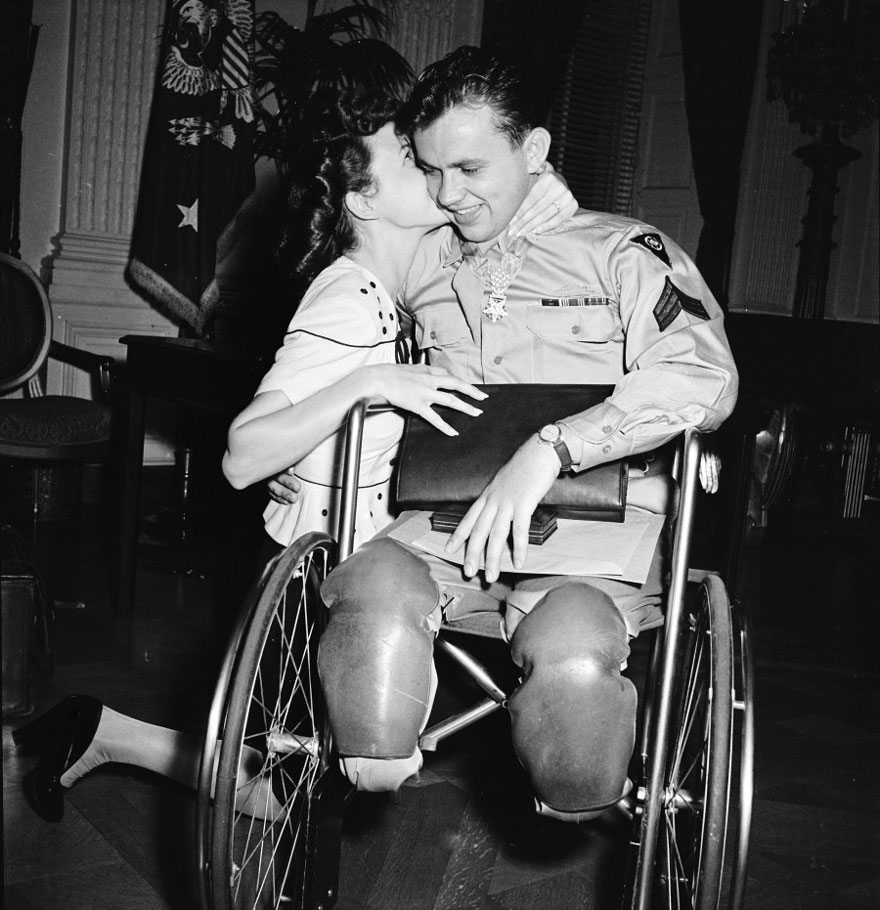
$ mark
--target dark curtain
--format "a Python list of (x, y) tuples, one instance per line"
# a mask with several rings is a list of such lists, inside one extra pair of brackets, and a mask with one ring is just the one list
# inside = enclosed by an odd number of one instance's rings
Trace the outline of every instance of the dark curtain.
[(21, 153), (22, 139), (21, 125), (37, 42), (38, 28), (31, 23), (32, 0), (4, 0), (0, 5), (0, 251), (20, 258), (20, 243), (19, 232), (20, 208)]
[(700, 208), (704, 223), (696, 256), (696, 263), (716, 297), (726, 308), (730, 258), (734, 232), (741, 159), (756, 68), (763, 5), (762, 0), (680, 0), (680, 13), (686, 105), (693, 165)]
[(545, 0), (538, 5), (532, 0), (485, 0), (481, 44), (483, 48), (513, 60), (531, 89), (540, 116), (545, 119), (552, 104), (555, 90), (564, 72), (567, 59), (577, 38), (578, 28), (586, 6), (586, 0)]

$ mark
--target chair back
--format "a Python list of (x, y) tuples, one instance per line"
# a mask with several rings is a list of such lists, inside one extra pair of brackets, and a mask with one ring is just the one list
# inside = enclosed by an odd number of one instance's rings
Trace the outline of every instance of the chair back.
[(46, 360), (51, 342), (52, 328), (51, 308), (45, 289), (35, 273), (29, 266), (6, 254), (0, 252), (0, 393), (5, 393), (20, 387), (36, 376)]

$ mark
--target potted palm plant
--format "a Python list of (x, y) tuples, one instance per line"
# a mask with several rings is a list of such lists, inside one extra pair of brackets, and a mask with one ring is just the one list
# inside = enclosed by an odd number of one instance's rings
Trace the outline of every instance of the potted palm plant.
[(255, 76), (259, 120), (255, 140), (255, 155), (275, 162), (281, 176), (285, 175), (287, 157), (304, 130), (303, 117), (315, 93), (346, 87), (353, 87), (400, 97), (405, 93), (413, 77), (412, 69), (404, 58), (380, 36), (389, 33), (396, 10), (394, 0), (358, 0), (329, 11), (317, 12), (317, 0), (308, 0), (305, 23), (302, 28), (293, 27), (275, 11), (263, 11), (256, 17), (255, 28), (256, 45)]

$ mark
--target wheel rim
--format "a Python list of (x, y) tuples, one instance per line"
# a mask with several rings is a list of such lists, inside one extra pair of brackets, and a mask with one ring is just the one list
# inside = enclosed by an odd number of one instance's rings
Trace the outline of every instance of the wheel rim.
[(260, 595), (272, 570), (280, 558), (280, 554), (268, 563), (255, 588), (249, 591), (246, 602), (237, 620), (230, 637), (219, 673), (209, 714), (199, 771), (196, 813), (196, 841), (198, 865), (201, 872), (199, 879), (201, 903), (203, 910), (213, 910), (214, 905), (211, 897), (211, 865), (213, 834), (213, 796), (215, 771), (219, 764), (221, 744), (220, 733), (226, 720), (226, 709), (230, 694), (230, 682), (238, 658), (243, 637), (259, 604)]
[[(285, 559), (278, 566), (279, 579), (270, 579), (263, 597), (268, 603), (261, 616), (259, 608), (243, 648), (243, 656), (233, 688), (237, 690), (238, 704), (230, 703), (228, 720), (218, 773), (215, 814), (224, 837), (214, 837), (221, 856), (215, 854), (215, 900), (220, 889), (226, 898), (217, 905), (237, 909), (301, 906), (309, 872), (306, 865), (313, 824), (313, 806), (327, 763), (324, 710), (316, 668), (317, 644), (322, 629), (324, 608), (317, 593), (329, 567), (330, 551), (323, 545)], [(244, 754), (247, 773), (239, 781), (236, 774)]]
[(735, 849), (727, 852), (732, 854), (727, 861), (725, 871), (726, 891), (730, 893), (729, 910), (742, 910), (745, 903), (751, 823), (754, 798), (754, 761), (755, 739), (754, 704), (754, 661), (751, 644), (751, 626), (747, 610), (743, 604), (735, 601), (732, 607), (734, 639), (734, 744), (731, 780), (731, 803), (736, 833)]
[(717, 621), (710, 603), (711, 594), (707, 587), (701, 587), (699, 601), (690, 617), (683, 649), (683, 666), (688, 672), (681, 684), (677, 732), (670, 745), (658, 858), (658, 878), (664, 906), (676, 910), (682, 908), (704, 910), (716, 906), (724, 855), (727, 815), (732, 718), (731, 705), (731, 643), (729, 621)]

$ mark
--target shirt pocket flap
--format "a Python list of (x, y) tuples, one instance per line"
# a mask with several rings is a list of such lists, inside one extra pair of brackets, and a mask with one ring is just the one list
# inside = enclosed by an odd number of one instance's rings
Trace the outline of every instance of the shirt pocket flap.
[(527, 311), (526, 322), (528, 329), (538, 337), (544, 339), (577, 341), (587, 343), (604, 343), (610, 341), (620, 330), (615, 307), (609, 304), (601, 306), (574, 306), (556, 307), (530, 306)]
[(431, 306), (416, 314), (416, 323), (415, 338), (419, 349), (426, 349), (451, 345), (470, 337), (469, 329), (459, 306), (454, 304), (445, 306)]

